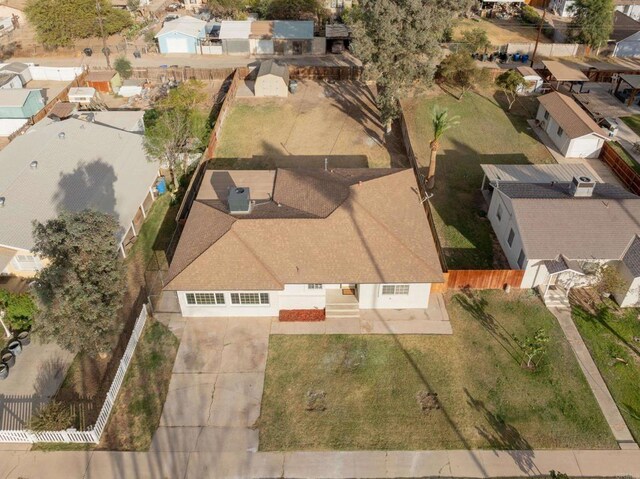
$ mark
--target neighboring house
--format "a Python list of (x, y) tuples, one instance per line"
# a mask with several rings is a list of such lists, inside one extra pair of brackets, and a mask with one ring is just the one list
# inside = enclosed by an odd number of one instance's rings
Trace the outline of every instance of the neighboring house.
[[(32, 222), (36, 220), (42, 222), (56, 217), (61, 210), (77, 211), (89, 208), (115, 215), (120, 226), (118, 240), (123, 254), (132, 242), (154, 198), (152, 190), (158, 171), (158, 165), (147, 160), (143, 145), (143, 135), (126, 131), (115, 126), (105, 126), (110, 117), (100, 117), (104, 124), (72, 118), (61, 121), (46, 118), (15, 139), (0, 151), (1, 170), (0, 183), (0, 273), (32, 277), (41, 268), (43, 260), (30, 252), (34, 245), (32, 235)], [(113, 117), (118, 112), (104, 112)], [(126, 124), (130, 124), (133, 118), (129, 115)]]
[(41, 90), (37, 89), (28, 89), (20, 88), (18, 89), (0, 89), (0, 136), (8, 136), (19, 130), (29, 122), (30, 118), (41, 110), (45, 105), (45, 101)]
[(545, 299), (557, 294), (565, 296), (572, 287), (586, 285), (594, 281), (594, 271), (603, 264), (614, 265), (626, 280), (626, 286), (616, 293), (616, 298), (621, 306), (640, 305), (640, 299), (640, 198), (615, 185), (598, 182), (591, 171), (584, 165), (563, 164), (559, 165), (482, 165), (485, 175), (483, 191), (489, 203), (488, 218), (511, 267), (524, 271), (521, 288), (538, 288)]
[[(615, 10), (620, 12), (636, 20), (640, 19), (640, 0), (614, 0)], [(557, 15), (564, 17), (573, 17), (572, 6), (575, 0), (550, 0), (549, 5), (549, 9)]]
[(266, 60), (261, 63), (258, 72), (254, 87), (255, 97), (288, 97), (289, 71), (287, 65), (281, 65), (272, 60)]
[(199, 48), (200, 44), (206, 37), (205, 28), (206, 22), (191, 16), (182, 16), (175, 20), (165, 23), (161, 30), (155, 36), (158, 42), (160, 53), (168, 54), (175, 53), (199, 53)]
[(569, 17), (573, 16), (572, 7), (574, 0), (550, 0), (548, 7), (552, 11), (557, 15), (563, 17)]
[(324, 6), (330, 13), (335, 14), (333, 15), (342, 13), (345, 9), (352, 8), (354, 4), (357, 4), (357, 1), (351, 0), (324, 0)]
[(16, 73), (4, 72), (0, 70), (0, 89), (18, 89), (23, 88), (23, 84), (20, 78)]
[(86, 86), (92, 88), (101, 93), (117, 93), (122, 83), (122, 80), (118, 72), (114, 71), (90, 71), (85, 78)]
[(612, 56), (621, 57), (633, 57), (640, 56), (640, 22), (618, 11), (614, 11), (614, 28), (610, 36), (610, 45), (613, 41), (613, 47)]
[(539, 97), (540, 105), (537, 113), (536, 119), (540, 126), (549, 136), (562, 155), (569, 158), (598, 158), (604, 142), (607, 138), (603, 129), (571, 98), (556, 91)]
[(287, 55), (324, 54), (326, 49), (326, 41), (324, 37), (314, 37), (314, 21), (277, 21), (222, 21), (220, 29), (219, 38), (222, 42), (224, 54), (270, 54)]
[(280, 310), (303, 309), (323, 309), (334, 301), (349, 303), (359, 309), (427, 309), (432, 283), (441, 283), (444, 279), (432, 233), (422, 203), (413, 169), (325, 169), (234, 170), (230, 171), (206, 170), (194, 199), (167, 276), (165, 290), (176, 291), (183, 316), (277, 316)]
[(184, 4), (184, 8), (193, 12), (197, 12), (201, 10), (202, 8), (206, 6), (207, 2), (207, 0), (183, 0), (182, 3)]

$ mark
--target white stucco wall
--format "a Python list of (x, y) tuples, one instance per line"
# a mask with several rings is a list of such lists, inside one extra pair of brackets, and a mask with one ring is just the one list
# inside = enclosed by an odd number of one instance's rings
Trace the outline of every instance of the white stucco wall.
[(428, 283), (412, 283), (409, 287), (409, 294), (404, 295), (400, 294), (396, 295), (382, 295), (382, 284), (358, 284), (358, 297), (360, 309), (425, 309), (428, 305), (431, 285)]
[(568, 158), (598, 158), (603, 144), (605, 140), (594, 134), (589, 134), (579, 138), (570, 139), (563, 131), (561, 135), (558, 135), (558, 124), (550, 114), (547, 120), (544, 116), (546, 111), (544, 107), (540, 104), (536, 117), (539, 122), (544, 122), (544, 130), (548, 135), (556, 146), (559, 152), (564, 156)]
[(636, 307), (640, 306), (640, 278), (634, 278), (629, 270), (623, 262), (619, 262), (618, 267), (618, 271), (627, 283), (627, 287), (623, 290), (613, 295), (617, 303), (622, 307)]
[[(231, 305), (230, 292), (222, 292), (225, 296), (225, 305), (191, 305), (187, 304), (185, 291), (179, 291), (177, 294), (183, 317), (215, 317), (222, 316), (245, 317), (268, 316), (277, 316), (279, 311), (279, 295), (280, 291), (259, 291), (270, 294), (270, 305)], [(187, 291), (190, 293), (195, 293), (199, 292), (208, 293), (212, 291)]]
[[(517, 263), (522, 247), (522, 242), (519, 230), (512, 211), (510, 199), (500, 194), (498, 190), (494, 190), (489, 208), (487, 217), (490, 221), (495, 233), (512, 269), (521, 269)], [(514, 238), (510, 247), (508, 243), (508, 237), (512, 228), (514, 232)], [(500, 204), (502, 213), (500, 221), (498, 219), (497, 214)]]
[(309, 289), (307, 284), (289, 284), (284, 286), (284, 290), (279, 292), (279, 301), (280, 309), (323, 309), (326, 305), (326, 292), (325, 288), (321, 289)]

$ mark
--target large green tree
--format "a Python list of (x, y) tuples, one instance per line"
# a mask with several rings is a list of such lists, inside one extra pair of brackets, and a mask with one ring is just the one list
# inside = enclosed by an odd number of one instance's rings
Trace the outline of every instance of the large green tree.
[(575, 0), (571, 8), (573, 13), (573, 19), (571, 23), (571, 28), (574, 33), (573, 38), (578, 42), (588, 45), (596, 50), (606, 45), (613, 29), (613, 14), (615, 6), (613, 0)]
[(325, 10), (320, 0), (268, 0), (268, 4), (266, 10), (266, 18), (273, 20), (317, 20), (325, 17)]
[(147, 120), (144, 144), (147, 155), (150, 161), (158, 161), (169, 169), (173, 182), (174, 189), (178, 189), (180, 176), (186, 171), (190, 154), (201, 151), (206, 144), (209, 131), (207, 127), (207, 116), (198, 106), (207, 99), (202, 83), (197, 81), (189, 81), (170, 91), (169, 95), (158, 103), (154, 114), (144, 115)]
[(240, 19), (246, 18), (246, 14), (247, 0), (208, 0), (207, 5), (209, 9), (214, 15), (218, 17)]
[(35, 222), (33, 232), (35, 244), (33, 252), (48, 260), (47, 265), (37, 274), (35, 291), (40, 303), (41, 312), (36, 318), (34, 327), (43, 336), (54, 340), (62, 347), (73, 352), (85, 352), (91, 355), (108, 352), (119, 329), (118, 312), (121, 307), (124, 288), (124, 267), (118, 251), (118, 223), (112, 215), (90, 210), (72, 213), (63, 211), (59, 216), (44, 223)]
[(49, 47), (63, 47), (73, 45), (75, 40), (100, 35), (100, 28), (99, 21), (102, 17), (105, 34), (110, 35), (117, 33), (128, 27), (132, 24), (131, 15), (127, 11), (114, 8), (108, 0), (28, 0), (25, 7), (25, 13), (29, 21), (35, 28), (37, 40)]
[(489, 82), (490, 74), (487, 69), (478, 67), (474, 59), (465, 51), (461, 51), (449, 55), (443, 59), (439, 66), (439, 72), (442, 78), (444, 78), (448, 84), (460, 88), (461, 93), (458, 99), (461, 100), (464, 96), (466, 92), (472, 88), (485, 85)]
[(376, 81), (378, 93), (377, 101), (382, 121), (389, 131), (393, 119), (399, 116), (399, 99), (407, 88), (417, 82), (428, 83), (432, 81), (437, 61), (441, 55), (440, 40), (456, 14), (466, 7), (466, 0), (361, 0), (358, 7), (354, 7), (349, 17), (353, 39), (351, 46), (352, 52), (364, 63), (366, 79)]
[(508, 109), (510, 111), (517, 98), (517, 94), (520, 89), (526, 85), (526, 82), (522, 74), (521, 74), (516, 70), (508, 70), (498, 76), (495, 81), (496, 84), (504, 93), (508, 103)]

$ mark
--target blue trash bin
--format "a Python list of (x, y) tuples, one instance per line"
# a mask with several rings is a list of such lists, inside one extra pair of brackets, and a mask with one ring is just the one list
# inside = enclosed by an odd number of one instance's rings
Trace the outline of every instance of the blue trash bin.
[(522, 55), (521, 59), (522, 63), (527, 63), (529, 60), (529, 55), (527, 54), (523, 55)]
[(520, 57), (521, 57), (520, 53), (514, 53), (513, 56), (513, 61), (516, 62), (520, 61)]
[(167, 189), (166, 181), (165, 177), (160, 177), (157, 182), (156, 187), (159, 196), (160, 196), (166, 193)]

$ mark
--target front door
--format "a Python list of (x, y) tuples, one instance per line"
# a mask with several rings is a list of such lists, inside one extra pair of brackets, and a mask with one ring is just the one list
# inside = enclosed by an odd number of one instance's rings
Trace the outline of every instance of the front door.
[(341, 284), (341, 288), (343, 296), (344, 295), (350, 295), (355, 296), (357, 292), (357, 284)]

